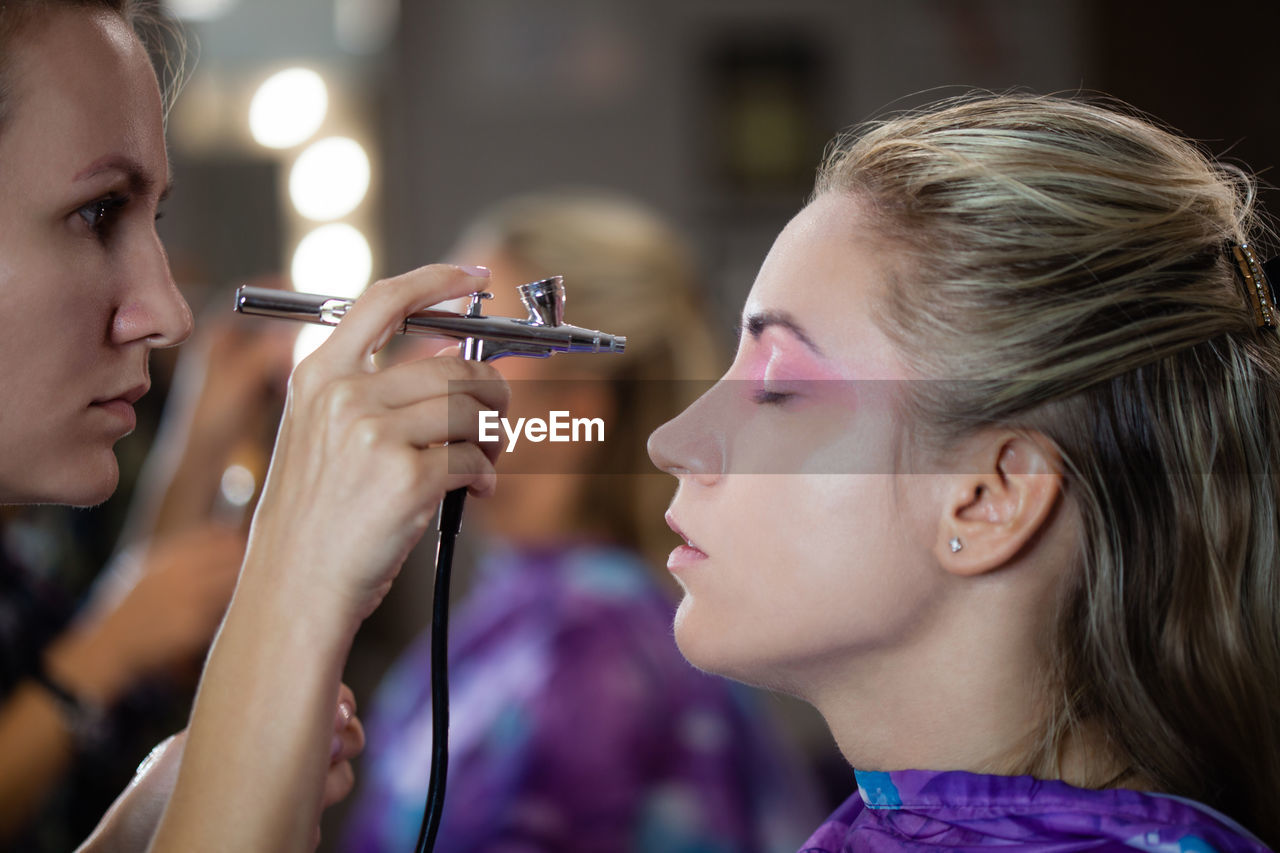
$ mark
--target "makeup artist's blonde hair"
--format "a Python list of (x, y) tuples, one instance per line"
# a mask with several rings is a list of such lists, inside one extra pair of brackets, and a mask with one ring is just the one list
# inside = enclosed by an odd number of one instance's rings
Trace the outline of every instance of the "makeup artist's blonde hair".
[(2, 132), (9, 114), (12, 98), (9, 62), (19, 37), (47, 20), (50, 13), (60, 10), (106, 11), (117, 15), (128, 24), (150, 53), (164, 97), (166, 116), (185, 79), (190, 56), (183, 29), (160, 9), (158, 0), (1, 0), (0, 5), (0, 132)]
[(1258, 330), (1224, 245), (1261, 236), (1252, 181), (1238, 169), (1217, 164), (1191, 144), (1125, 108), (1043, 96), (970, 96), (864, 126), (835, 142), (818, 177), (817, 193), (848, 193), (863, 201), (874, 229), (900, 251), (878, 318), (907, 361), (923, 375), (956, 381), (916, 382), (907, 397), (934, 440), (953, 440), (988, 425), (1011, 425), (1041, 433), (1058, 445), (1065, 469), (1065, 493), (1083, 519), (1076, 571), (1057, 620), (1047, 720), (1023, 771), (1055, 776), (1063, 742), (1086, 727), (1101, 729), (1125, 768), (1165, 792), (1195, 798), (1236, 818), (1274, 847), (1280, 847), (1280, 507), (1280, 341), (1273, 329)]

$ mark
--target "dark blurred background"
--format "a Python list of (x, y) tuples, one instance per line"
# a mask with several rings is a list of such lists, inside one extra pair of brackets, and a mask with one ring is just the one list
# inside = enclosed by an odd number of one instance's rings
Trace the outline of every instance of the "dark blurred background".
[[(1280, 154), (1280, 114), (1273, 107), (1280, 75), (1268, 36), (1280, 27), (1280, 4), (1247, 0), (1205, 3), (1188, 0), (733, 0), (261, 0), (173, 0), (174, 11), (203, 6), (217, 18), (187, 21), (201, 54), (198, 66), (172, 117), (173, 154), (180, 190), (169, 204), (165, 226), (175, 264), (195, 283), (224, 285), (235, 277), (289, 266), (301, 238), (319, 224), (295, 213), (287, 188), (291, 165), (308, 145), (333, 134), (353, 138), (366, 149), (373, 168), (370, 194), (349, 214), (334, 218), (360, 227), (370, 243), (374, 278), (438, 259), (454, 239), (458, 225), (499, 197), (554, 185), (594, 185), (632, 193), (679, 222), (699, 248), (728, 327), (774, 234), (805, 200), (822, 146), (837, 130), (891, 108), (908, 106), (971, 88), (1106, 92), (1149, 112), (1217, 154), (1241, 161), (1267, 179)], [(329, 111), (312, 136), (275, 151), (254, 143), (247, 129), (246, 108), (256, 86), (273, 72), (294, 64), (320, 72), (329, 89)]]
[[(677, 223), (698, 253), (719, 332), (728, 341), (741, 303), (775, 234), (805, 202), (823, 146), (837, 131), (888, 109), (907, 107), (973, 89), (1105, 93), (1118, 97), (1261, 176), (1264, 204), (1280, 210), (1280, 194), (1266, 186), (1280, 157), (1280, 68), (1270, 47), (1280, 26), (1280, 3), (1227, 0), (772, 0), (167, 0), (187, 30), (189, 78), (168, 122), (176, 186), (161, 223), (177, 278), (194, 307), (228, 312), (235, 283), (282, 271), (302, 290), (355, 294), (371, 280), (444, 258), (463, 223), (501, 197), (552, 187), (594, 186), (634, 195)], [(130, 497), (130, 477), (149, 446), (162, 399), (153, 394), (137, 433), (120, 445), (124, 482), (111, 502), (91, 512), (38, 508), (12, 520), (5, 535), (45, 549), (34, 562), (60, 562), (73, 596), (110, 555)], [(381, 640), (357, 649), (347, 676), (364, 701), (393, 653), (428, 621), (429, 578), (409, 571), (370, 631)], [(797, 716), (795, 726), (812, 751), (824, 748), (814, 720)], [(32, 529), (68, 530), (75, 536), (31, 538)], [(156, 372), (162, 386), (169, 354), (160, 354)]]

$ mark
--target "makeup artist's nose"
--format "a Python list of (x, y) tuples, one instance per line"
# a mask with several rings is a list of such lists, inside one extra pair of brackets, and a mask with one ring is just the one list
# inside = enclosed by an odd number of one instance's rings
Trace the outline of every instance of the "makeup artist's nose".
[(691, 476), (701, 485), (713, 485), (725, 473), (726, 457), (726, 437), (723, 427), (723, 420), (715, 417), (715, 399), (719, 383), (675, 417), (650, 434), (647, 445), (648, 454), (657, 467), (678, 477)]
[(145, 239), (130, 253), (130, 264), (120, 273), (128, 279), (123, 289), (122, 297), (112, 322), (112, 341), (118, 345), (143, 339), (154, 348), (174, 346), (189, 337), (194, 326), (190, 308), (174, 283), (166, 254), (157, 235), (149, 239)]

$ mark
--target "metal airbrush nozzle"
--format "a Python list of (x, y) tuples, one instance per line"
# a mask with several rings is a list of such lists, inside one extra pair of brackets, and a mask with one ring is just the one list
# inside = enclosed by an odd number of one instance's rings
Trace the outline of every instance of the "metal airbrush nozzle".
[(519, 286), (518, 291), (522, 302), (529, 312), (528, 323), (535, 325), (560, 326), (564, 321), (565, 291), (562, 276), (555, 276)]
[[(408, 316), (398, 333), (441, 337), (478, 343), (478, 358), (487, 361), (506, 356), (546, 357), (555, 352), (624, 352), (626, 337), (569, 325), (563, 322), (565, 291), (560, 275), (518, 287), (530, 317), (526, 319), (483, 316), (480, 312), (482, 294), (474, 294), (467, 314), (438, 310), (424, 310)], [(243, 286), (236, 292), (235, 311), (246, 314), (268, 316), (323, 325), (337, 325), (355, 301), (338, 297)]]

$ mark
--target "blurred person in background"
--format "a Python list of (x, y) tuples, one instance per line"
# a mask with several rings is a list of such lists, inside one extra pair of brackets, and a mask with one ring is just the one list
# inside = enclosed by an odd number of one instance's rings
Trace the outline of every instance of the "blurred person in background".
[[(501, 489), (473, 510), (487, 549), (450, 629), (451, 719), (449, 789), (437, 849), (460, 853), (505, 849), (560, 851), (794, 851), (818, 812), (809, 780), (752, 691), (694, 670), (680, 655), (670, 634), (674, 603), (662, 565), (674, 539), (661, 518), (670, 487), (648, 469), (643, 438), (679, 407), (683, 381), (713, 376), (720, 358), (700, 310), (694, 265), (682, 241), (656, 215), (629, 199), (593, 192), (560, 192), (521, 197), (498, 204), (466, 230), (453, 256), (492, 268), (494, 300), (483, 303), (486, 315), (524, 316), (514, 286), (557, 273), (565, 277), (569, 322), (628, 336), (622, 357), (500, 360), (495, 364), (512, 385), (511, 419), (561, 410), (606, 422), (607, 443), (541, 443), (500, 457)], [(342, 843), (348, 853), (388, 853), (412, 849), (421, 824), (431, 748), (429, 635), (424, 631), (388, 673), (371, 708), (369, 756), (361, 768), (362, 785)]]
[(96, 822), (105, 804), (78, 783), (75, 791), (58, 791), (68, 774), (82, 766), (100, 773), (134, 767), (147, 749), (120, 734), (113, 724), (118, 707), (139, 687), (172, 680), (179, 670), (196, 671), (230, 598), (244, 549), (244, 533), (215, 525), (198, 525), (136, 550), (112, 570), (84, 608), (69, 622), (67, 604), (56, 584), (0, 552), (0, 755), (0, 842), (6, 849), (67, 850)]

